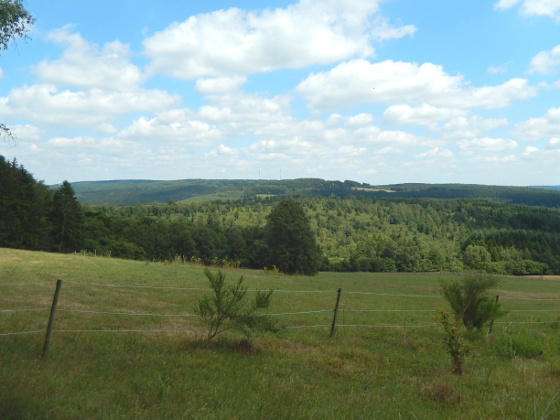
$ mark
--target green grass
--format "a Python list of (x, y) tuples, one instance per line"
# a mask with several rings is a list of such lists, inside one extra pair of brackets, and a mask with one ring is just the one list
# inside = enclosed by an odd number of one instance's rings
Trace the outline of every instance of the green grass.
[[(560, 300), (528, 300), (523, 298), (560, 299), (559, 282), (545, 279), (504, 278), (497, 294), (510, 313), (494, 325), (494, 335), (474, 341), (477, 350), (466, 361), (464, 376), (451, 375), (451, 361), (445, 350), (441, 328), (434, 327), (437, 306), (447, 306), (439, 293), (439, 280), (452, 275), (420, 274), (323, 273), (313, 278), (268, 274), (261, 271), (227, 270), (230, 281), (243, 274), (248, 288), (276, 290), (269, 313), (331, 311), (277, 316), (281, 324), (288, 327), (323, 326), (315, 328), (285, 328), (278, 336), (264, 336), (241, 342), (242, 336), (226, 333), (207, 345), (202, 342), (203, 324), (193, 317), (162, 317), (157, 315), (192, 315), (196, 300), (209, 288), (201, 266), (175, 263), (165, 264), (0, 249), (0, 311), (50, 307), (57, 278), (63, 281), (48, 358), (40, 358), (45, 333), (0, 336), (0, 419), (231, 419), (264, 418), (287, 419), (451, 419), (560, 419)], [(48, 310), (31, 312), (0, 312), (0, 333), (46, 329)], [(338, 287), (342, 291), (337, 333), (332, 339), (328, 335)], [(181, 332), (63, 332), (59, 330), (177, 330)], [(84, 313), (70, 310), (148, 314), (140, 316)], [(108, 285), (155, 286), (160, 288), (114, 287)], [(422, 312), (371, 312), (396, 309)], [(508, 351), (507, 342), (518, 346), (517, 352)]]

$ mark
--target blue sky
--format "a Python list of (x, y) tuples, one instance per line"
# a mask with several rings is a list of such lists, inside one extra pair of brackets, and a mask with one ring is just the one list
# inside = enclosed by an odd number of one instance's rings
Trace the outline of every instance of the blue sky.
[(560, 177), (560, 0), (453, 0), (341, 0), (180, 2), (175, 0), (50, 0), (26, 0), (23, 5), (37, 18), (28, 41), (18, 40), (0, 55), (0, 120), (11, 127), (18, 141), (0, 140), (0, 154), (9, 159), (15, 158), (37, 178), (50, 184), (91, 180), (216, 178), (233, 179), (268, 179), (314, 177), (382, 184), (412, 182), (505, 185), (559, 185)]

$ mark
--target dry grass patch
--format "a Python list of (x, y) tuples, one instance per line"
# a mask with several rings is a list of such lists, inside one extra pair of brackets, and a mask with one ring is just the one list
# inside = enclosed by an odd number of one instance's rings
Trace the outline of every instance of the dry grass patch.
[(458, 391), (452, 385), (444, 383), (437, 383), (424, 386), (421, 390), (420, 393), (423, 397), (433, 401), (440, 404), (448, 404), (452, 405), (461, 403), (463, 399)]

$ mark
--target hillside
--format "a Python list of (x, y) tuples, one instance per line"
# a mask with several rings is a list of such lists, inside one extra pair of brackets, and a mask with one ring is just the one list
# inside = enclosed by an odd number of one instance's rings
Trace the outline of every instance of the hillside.
[(351, 181), (332, 181), (314, 178), (304, 178), (289, 180), (220, 180), (198, 179), (164, 181), (148, 180), (123, 180), (78, 182), (72, 184), (77, 198), (82, 204), (99, 205), (105, 204), (120, 205), (194, 201), (203, 201), (221, 199), (232, 200), (250, 198), (261, 195), (268, 196), (314, 196), (319, 195), (326, 196), (335, 195), (340, 197), (355, 196), (409, 198), (443, 198), (447, 199), (464, 198), (485, 199), (503, 203), (560, 208), (560, 190), (556, 187), (521, 187), (456, 184), (416, 184), (412, 183), (377, 186)]
[[(193, 313), (197, 301), (209, 292), (201, 264), (160, 264), (76, 255), (20, 251), (0, 248), (0, 277), (3, 281), (0, 302), (0, 387), (0, 419), (239, 419), (243, 418), (328, 419), (534, 419), (560, 419), (560, 348), (558, 344), (558, 282), (547, 279), (504, 278), (497, 292), (508, 314), (496, 322), (489, 339), (476, 339), (474, 356), (466, 359), (464, 375), (452, 375), (450, 357), (444, 345), (444, 332), (438, 328), (436, 306), (448, 307), (439, 291), (439, 280), (461, 279), (460, 275), (340, 273), (322, 273), (315, 278), (269, 274), (261, 270), (227, 270), (229, 283), (243, 275), (250, 290), (275, 290), (269, 311), (284, 328), (280, 335), (256, 336), (242, 342), (243, 334), (229, 330), (210, 343), (203, 342), (204, 325)], [(48, 355), (40, 360), (50, 307), (57, 278), (63, 280)], [(342, 288), (336, 334), (329, 338), (338, 288)]]

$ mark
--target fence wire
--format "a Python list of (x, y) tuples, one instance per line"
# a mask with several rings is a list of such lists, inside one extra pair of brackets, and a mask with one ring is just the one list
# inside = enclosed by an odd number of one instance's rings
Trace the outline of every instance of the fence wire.
[[(199, 317), (195, 314), (170, 314), (83, 310), (79, 309), (59, 308), (59, 312), (102, 315), (148, 317), (190, 318)], [(108, 283), (81, 283), (64, 281), (65, 283), (74, 286), (143, 289), (205, 291), (211, 291), (213, 289), (184, 287), (138, 285), (128, 285)], [(66, 333), (78, 333), (99, 332), (124, 333), (193, 332), (188, 329), (54, 329), (53, 332)], [(336, 328), (418, 328), (439, 327), (438, 323), (409, 325), (359, 324), (344, 324), (344, 319), (341, 323), (337, 323)], [(436, 312), (436, 309), (365, 309), (341, 308), (340, 312), (373, 313), (417, 313)], [(343, 291), (343, 295), (357, 295), (391, 297), (420, 298), (441, 298), (441, 295), (419, 295), (348, 291)], [(263, 314), (265, 316), (306, 315), (324, 313), (333, 313), (334, 309), (316, 310)], [(535, 301), (560, 301), (560, 298), (540, 298), (513, 296), (499, 296), (504, 299)], [(19, 309), (1, 309), (0, 313), (35, 312), (49, 311), (51, 308), (23, 308)], [(549, 324), (558, 320), (549, 321), (498, 321), (493, 324), (511, 325), (516, 324)], [(274, 290), (274, 292), (287, 293), (337, 293), (337, 290)], [(313, 325), (286, 326), (285, 329), (299, 329), (330, 328), (333, 324), (317, 324)], [(511, 309), (509, 313), (540, 312), (558, 312), (560, 309)], [(45, 330), (33, 330), (31, 331), (23, 331), (0, 333), (0, 336), (11, 336), (41, 333)], [(33, 283), (22, 283), (0, 284), (0, 286), (15, 286), (52, 285), (52, 282), (35, 282)], [(268, 291), (270, 290), (246, 289), (250, 292)]]

